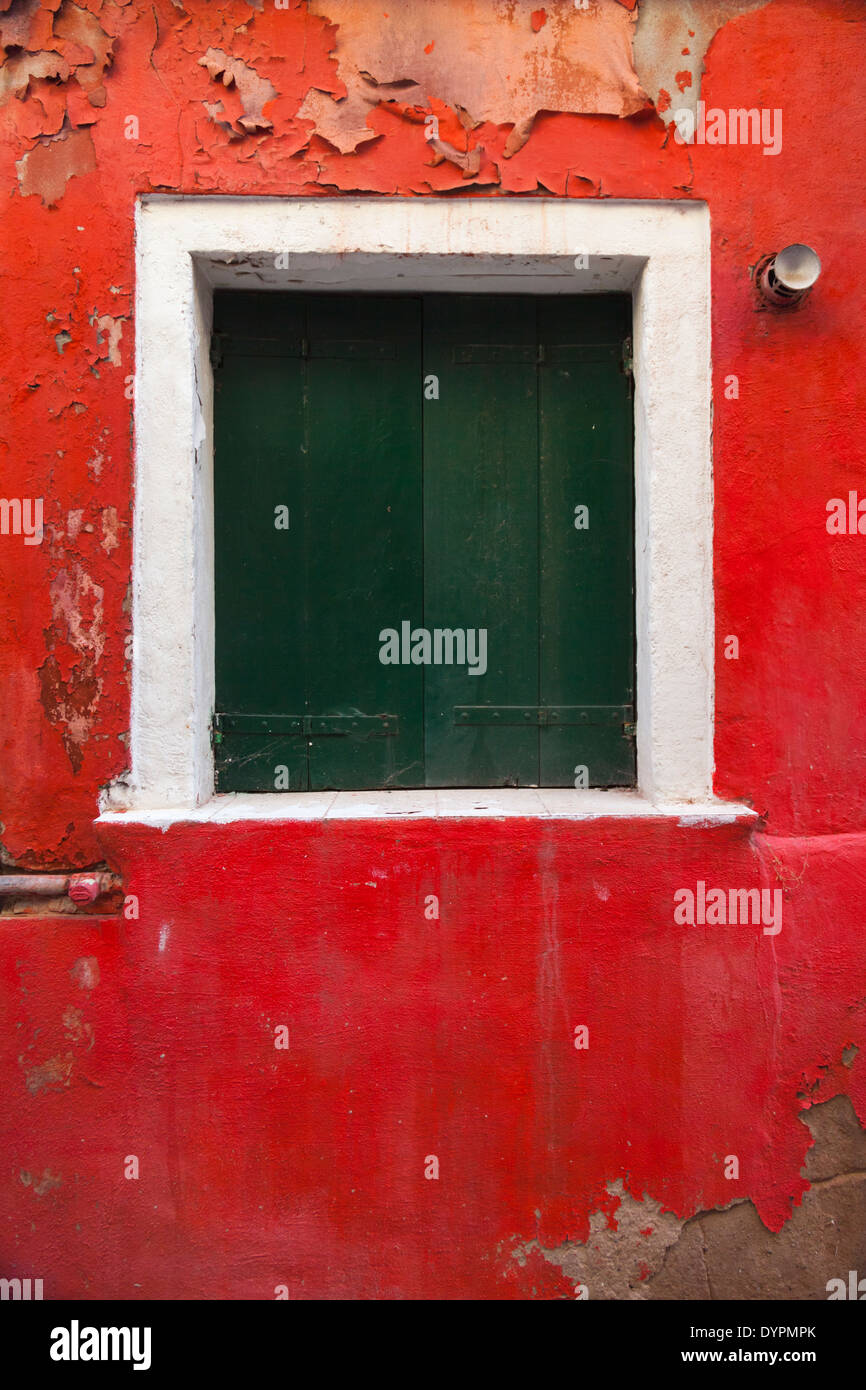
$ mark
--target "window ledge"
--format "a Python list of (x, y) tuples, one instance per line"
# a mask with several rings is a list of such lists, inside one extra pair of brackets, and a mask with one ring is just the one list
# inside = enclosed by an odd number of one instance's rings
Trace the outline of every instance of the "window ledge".
[(492, 819), (513, 818), (577, 820), (608, 818), (668, 818), (683, 826), (708, 827), (758, 819), (757, 812), (744, 804), (711, 800), (696, 802), (653, 802), (633, 790), (516, 789), (399, 790), (372, 792), (309, 792), (272, 794), (238, 793), (218, 795), (199, 807), (140, 808), (104, 811), (98, 818), (99, 825), (140, 824), (165, 829), (176, 824), (220, 824), (257, 821), (377, 820), (382, 819)]

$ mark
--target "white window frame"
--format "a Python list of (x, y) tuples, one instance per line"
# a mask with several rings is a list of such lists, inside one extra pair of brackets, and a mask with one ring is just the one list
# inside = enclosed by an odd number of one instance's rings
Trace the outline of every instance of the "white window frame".
[[(148, 196), (138, 200), (136, 218), (135, 500), (133, 546), (131, 773), (103, 793), (102, 819), (131, 818), (164, 825), (179, 820), (445, 815), (539, 816), (674, 815), (712, 824), (755, 814), (744, 806), (720, 803), (712, 797), (714, 669), (710, 240), (709, 209), (700, 202), (532, 199), (341, 199)], [(213, 287), (336, 288), (376, 291), (460, 290), (535, 293), (627, 291), (634, 297), (637, 790), (512, 789), (215, 795), (210, 725), (214, 704), (214, 590), (212, 416), (213, 384), (209, 353)]]

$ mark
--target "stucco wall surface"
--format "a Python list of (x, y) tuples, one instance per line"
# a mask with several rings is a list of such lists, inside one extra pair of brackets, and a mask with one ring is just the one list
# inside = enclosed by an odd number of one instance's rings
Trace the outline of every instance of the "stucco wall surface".
[[(866, 992), (860, 894), (866, 884), (864, 535), (829, 533), (827, 503), (863, 489), (866, 392), (860, 366), (866, 290), (862, 228), (866, 7), (858, 0), (589, 2), (321, 0), (152, 0), (0, 0), (0, 215), (2, 307), (0, 494), (44, 501), (42, 543), (0, 534), (0, 845), (7, 870), (108, 866), (136, 899), (136, 914), (1, 916), (0, 1274), (44, 1277), (47, 1297), (271, 1297), (280, 1285), (293, 1297), (572, 1297), (583, 1280), (591, 1297), (734, 1296), (705, 1250), (711, 1220), (749, 1212), (764, 1235), (780, 1242), (817, 1192), (864, 1272), (861, 1126), (866, 1122)], [(501, 820), (98, 827), (98, 792), (127, 769), (134, 378), (134, 217), (136, 196), (153, 192), (314, 197), (703, 199), (711, 209), (713, 290), (716, 683), (715, 794), (754, 807), (757, 822)], [(781, 927), (676, 922), (674, 893), (699, 884), (781, 891)], [(799, 308), (776, 312), (758, 300), (752, 274), (762, 256), (796, 240), (817, 248), (823, 276)], [(774, 113), (780, 146), (678, 142), (672, 115), (747, 107)], [(796, 1296), (823, 1298), (841, 1248), (811, 1228)], [(842, 1096), (850, 1126), (821, 1170), (807, 1156), (818, 1128), (804, 1122)], [(702, 1218), (703, 1267), (688, 1260)]]

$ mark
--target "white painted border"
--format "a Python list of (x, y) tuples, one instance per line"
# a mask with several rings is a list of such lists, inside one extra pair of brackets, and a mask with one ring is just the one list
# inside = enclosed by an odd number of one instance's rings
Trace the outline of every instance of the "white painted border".
[[(701, 203), (523, 199), (272, 199), (156, 196), (141, 199), (137, 208), (135, 471), (131, 776), (105, 795), (103, 814), (152, 811), (164, 819), (248, 818), (251, 798), (214, 796), (209, 726), (214, 700), (214, 629), (212, 511), (212, 378), (208, 353), (212, 286), (216, 284), (412, 289), (424, 288), (553, 292), (629, 289), (634, 297), (638, 793), (537, 792), (450, 793), (339, 793), (313, 803), (306, 792), (256, 798), (254, 814), (284, 819), (314, 815), (382, 815), (401, 798), (401, 814), (474, 814), (489, 802), (492, 814), (573, 815), (679, 813), (683, 802), (714, 815), (752, 814), (744, 807), (723, 807), (712, 801), (713, 673), (710, 244), (708, 208)], [(275, 257), (290, 252), (290, 271), (275, 273)], [(577, 253), (588, 254), (590, 271), (574, 270)]]

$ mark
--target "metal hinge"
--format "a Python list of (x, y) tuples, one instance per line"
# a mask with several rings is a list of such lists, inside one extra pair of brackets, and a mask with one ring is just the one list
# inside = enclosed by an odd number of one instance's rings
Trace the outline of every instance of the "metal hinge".
[(631, 379), (634, 374), (633, 345), (631, 336), (623, 340), (622, 346), (621, 363), (621, 371)]
[(257, 735), (267, 737), (324, 737), (360, 735), (376, 737), (395, 737), (398, 733), (398, 717), (390, 714), (365, 715), (356, 713), (340, 715), (272, 715), (217, 713), (213, 717), (212, 738), (215, 746), (222, 743), (226, 734)]
[(210, 364), (215, 371), (223, 366), (223, 353), (224, 335), (215, 331), (211, 337), (210, 352)]
[(634, 708), (630, 705), (604, 706), (520, 706), (458, 706), (453, 708), (454, 724), (465, 727), (486, 726), (552, 727), (607, 726), (621, 726), (624, 730), (633, 729)]

